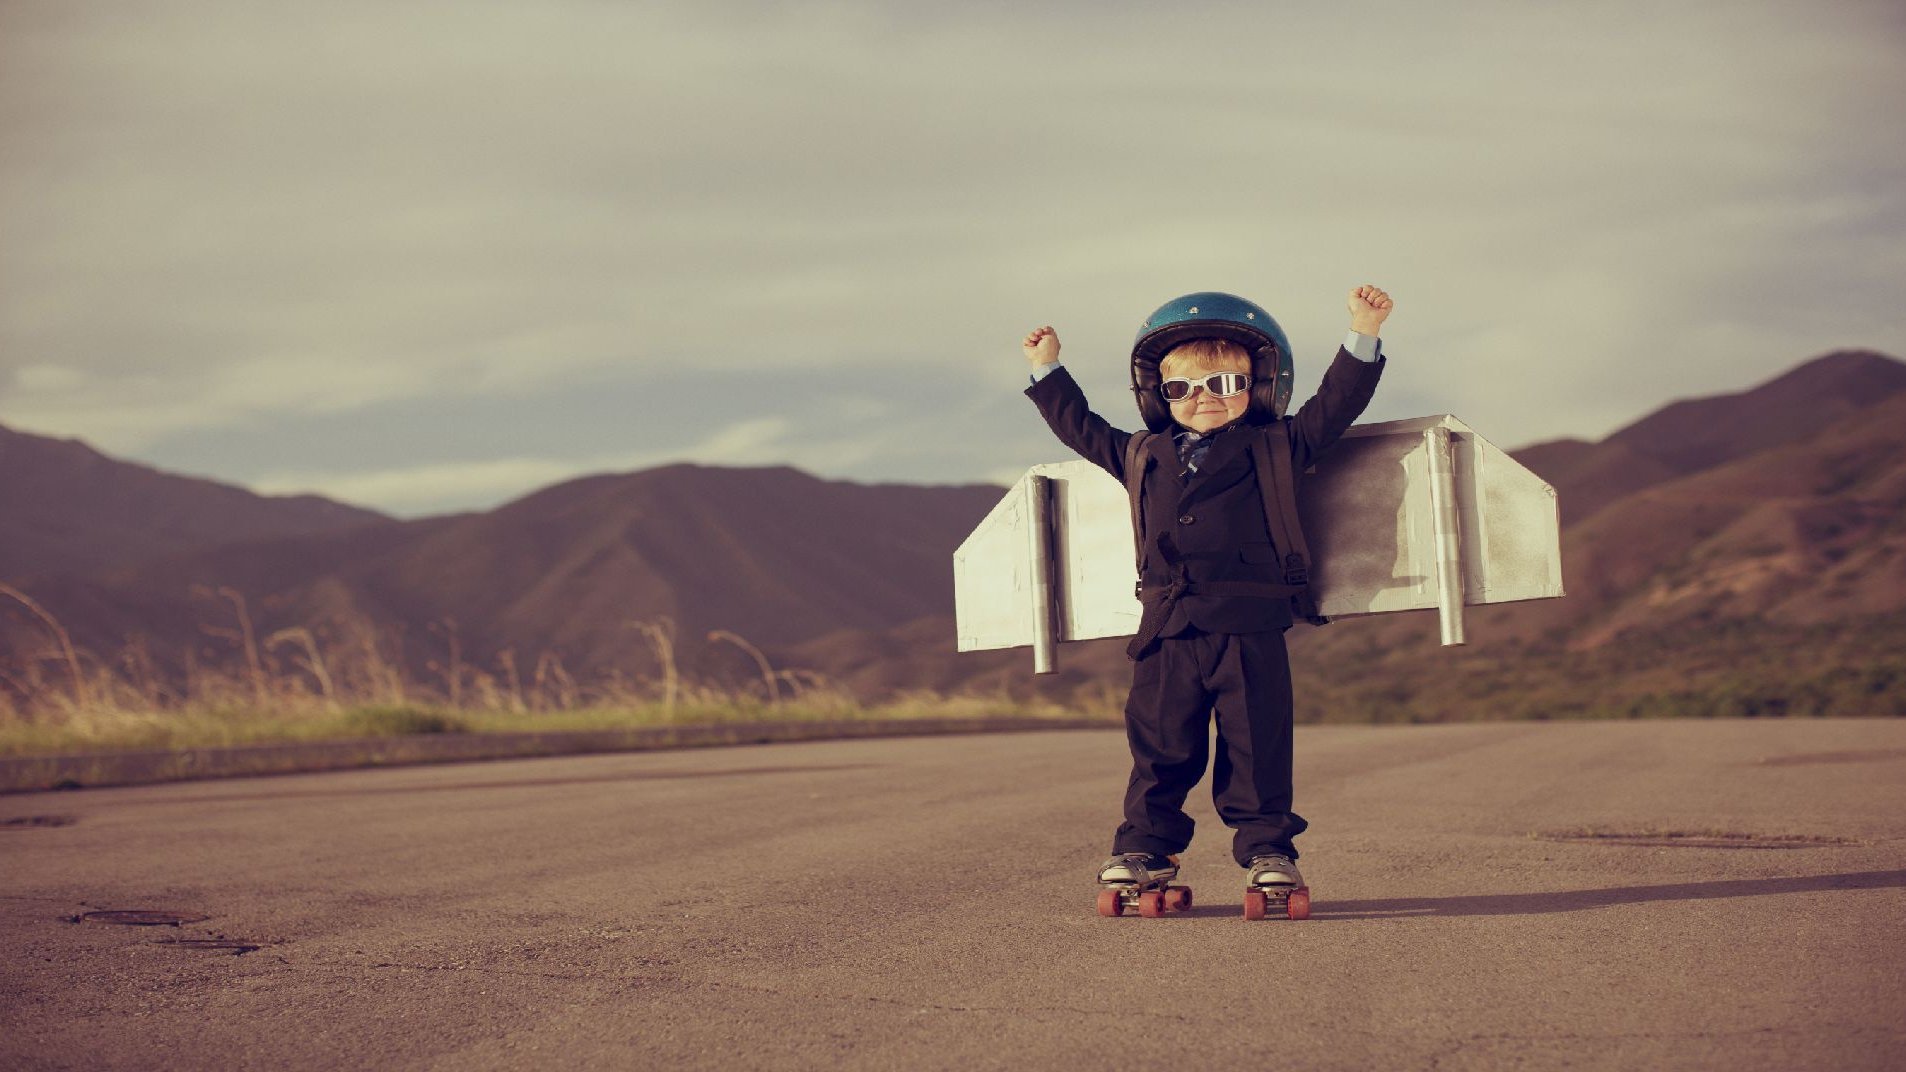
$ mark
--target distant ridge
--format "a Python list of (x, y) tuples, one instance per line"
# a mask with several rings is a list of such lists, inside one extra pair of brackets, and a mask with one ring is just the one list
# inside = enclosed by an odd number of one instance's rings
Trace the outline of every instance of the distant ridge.
[(206, 479), (170, 474), (144, 465), (109, 458), (80, 441), (32, 435), (0, 426), (0, 490), (4, 490), (4, 509), (0, 509), (0, 578), (16, 582), (38, 575), (116, 568), (187, 550), (281, 536), (323, 534), (391, 520), (383, 514), (312, 495), (263, 496), (243, 488)]
[[(544, 488), (493, 510), (185, 552), (106, 574), (47, 578), (34, 592), (86, 643), (107, 648), (133, 635), (195, 638), (198, 622), (225, 620), (230, 611), (187, 593), (225, 587), (246, 597), (260, 633), (289, 626), (317, 627), (339, 637), (366, 623), (393, 628), (404, 638), (402, 659), (417, 674), (444, 660), (451, 628), (468, 657), (487, 666), (504, 650), (531, 666), (546, 653), (560, 659), (570, 672), (647, 673), (657, 668), (651, 646), (631, 623), (667, 620), (675, 624), (679, 659), (692, 670), (712, 631), (724, 630), (760, 646), (788, 645), (842, 629), (884, 630), (950, 609), (952, 551), (1004, 491), (997, 486), (931, 487), (824, 480), (789, 467), (733, 468), (679, 464), (631, 473), (592, 475)], [(715, 657), (745, 661), (748, 657), (725, 643)]]
[[(445, 681), (451, 659), (496, 675), (507, 654), (521, 674), (652, 679), (660, 663), (636, 623), (674, 622), (678, 666), (689, 680), (760, 681), (752, 656), (718, 630), (757, 646), (776, 668), (803, 668), (870, 698), (920, 689), (1103, 698), (1130, 674), (1119, 640), (1063, 646), (1059, 675), (1032, 679), (1025, 651), (957, 653), (952, 622), (951, 552), (1005, 491), (997, 486), (932, 487), (825, 480), (789, 467), (739, 468), (684, 464), (566, 480), (489, 511), (399, 522), (317, 501), (301, 523), (337, 518), (354, 524), (215, 547), (202, 544), (127, 564), (37, 577), (30, 589), (102, 663), (138, 637), (160, 663), (229, 664), (231, 611), (205, 592), (221, 587), (245, 596), (259, 632), (305, 626), (338, 650), (376, 629), (385, 655), (421, 683)], [(1474, 659), (1500, 668), (1557, 659), (1545, 680), (1575, 672), (1580, 652), (1622, 652), (1640, 636), (1662, 683), (1698, 667), (1797, 659), (1816, 670), (1848, 655), (1784, 647), (1788, 630), (1906, 613), (1906, 363), (1867, 350), (1830, 353), (1745, 392), (1672, 402), (1598, 442), (1555, 440), (1515, 452), (1560, 490), (1567, 598), (1473, 610), (1469, 649), (1438, 650), (1421, 615), (1388, 615), (1291, 632), (1304, 664), (1335, 678), (1310, 688), (1360, 694), (1376, 710), (1473, 689)], [(75, 545), (127, 531), (114, 517), (113, 482), (72, 479), (71, 524), (104, 525), (106, 534), (74, 533)], [(1758, 640), (1725, 658), (1704, 647), (1683, 666), (1673, 652), (1744, 630)], [(0, 613), (0, 639), (25, 652), (42, 645), (32, 623)], [(0, 487), (13, 502), (21, 438), (14, 433), (0, 453)], [(237, 489), (151, 474), (197, 487), (191, 494), (229, 498)], [(1604, 684), (1638, 682), (1613, 655)], [(127, 480), (110, 460), (67, 442), (97, 460), (83, 461)], [(46, 487), (20, 501), (58, 501)], [(245, 510), (266, 500), (240, 492)]]
[[(1323, 710), (1353, 708), (1372, 718), (1563, 717), (1572, 712), (1636, 718), (1659, 714), (1906, 713), (1906, 391), (1900, 390), (1902, 364), (1881, 354), (1831, 354), (1745, 393), (1670, 404), (1595, 445), (1561, 440), (1516, 452), (1558, 487), (1566, 518), (1571, 497), (1599, 493), (1606, 498), (1587, 514), (1566, 521), (1562, 534), (1565, 598), (1469, 609), (1469, 646), (1437, 648), (1433, 615), (1381, 615), (1290, 634), (1296, 660)], [(1641, 486), (1617, 494), (1622, 479)]]
[(1906, 362), (1866, 349), (1826, 353), (1748, 391), (1673, 402), (1593, 444), (1571, 439), (1534, 444), (1512, 454), (1557, 487), (1566, 523), (1583, 521), (1617, 499), (1648, 487), (1772, 447), (1803, 441), (1847, 417), (1906, 390)]

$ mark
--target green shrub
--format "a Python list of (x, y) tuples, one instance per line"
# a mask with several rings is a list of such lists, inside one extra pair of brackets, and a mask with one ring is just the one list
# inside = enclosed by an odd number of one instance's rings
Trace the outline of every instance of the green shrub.
[(468, 732), (469, 726), (464, 720), (450, 713), (412, 706), (378, 706), (353, 709), (346, 714), (345, 723), (349, 734), (361, 736), (391, 736), (458, 733)]

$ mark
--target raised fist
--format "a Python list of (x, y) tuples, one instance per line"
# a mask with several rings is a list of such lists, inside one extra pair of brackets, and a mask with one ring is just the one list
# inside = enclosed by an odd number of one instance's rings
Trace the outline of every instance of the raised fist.
[(1023, 340), (1022, 347), (1029, 363), (1034, 366), (1054, 363), (1059, 359), (1060, 345), (1055, 330), (1050, 326), (1043, 326), (1032, 331)]
[(1383, 290), (1371, 285), (1364, 285), (1351, 290), (1346, 304), (1351, 317), (1351, 330), (1368, 335), (1378, 335), (1382, 324), (1387, 318), (1393, 307), (1393, 301)]

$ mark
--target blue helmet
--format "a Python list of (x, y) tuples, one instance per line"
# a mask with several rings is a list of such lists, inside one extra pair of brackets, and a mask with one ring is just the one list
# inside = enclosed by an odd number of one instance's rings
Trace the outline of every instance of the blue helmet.
[(1159, 363), (1171, 348), (1193, 339), (1220, 338), (1240, 344), (1251, 356), (1252, 384), (1246, 418), (1264, 421), (1283, 417), (1292, 393), (1293, 369), (1290, 344), (1284, 331), (1263, 308), (1238, 296), (1220, 292), (1197, 292), (1173, 299), (1157, 309), (1141, 325), (1131, 356), (1132, 389), (1142, 418), (1149, 430), (1160, 433), (1173, 427), (1169, 406), (1160, 393)]

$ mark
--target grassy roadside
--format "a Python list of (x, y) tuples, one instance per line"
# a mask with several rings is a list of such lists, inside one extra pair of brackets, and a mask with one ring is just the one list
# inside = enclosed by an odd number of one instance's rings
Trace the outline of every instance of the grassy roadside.
[(1906, 717), (1906, 615), (1809, 625), (1774, 621), (1720, 621), (1700, 629), (1629, 634), (1585, 651), (1543, 644), (1485, 643), (1466, 648), (1439, 648), (1432, 630), (1329, 633), (1332, 624), (1292, 661), (1300, 722), (1430, 723), (1495, 720), (1781, 717)]
[[(110, 662), (74, 653), (50, 617), (65, 654), (43, 656), (7, 674), (0, 696), (0, 759), (371, 740), (640, 731), (662, 728), (941, 720), (1031, 719), (1120, 721), (1130, 671), (1105, 672), (1068, 694), (1040, 698), (913, 691), (884, 701), (863, 701), (809, 671), (763, 669), (762, 679), (745, 687), (714, 687), (676, 674), (668, 629), (652, 626), (664, 673), (650, 680), (576, 681), (553, 659), (539, 660), (527, 676), (506, 659), (494, 674), (453, 662), (434, 683), (407, 677), (372, 644), (326, 648), (302, 629), (282, 646), (248, 645), (248, 668), (196, 668), (181, 685), (169, 685), (129, 652)], [(1445, 650), (1421, 623), (1345, 622), (1299, 636), (1292, 657), (1297, 721), (1304, 723), (1435, 723), (1460, 721), (1698, 717), (1906, 717), (1906, 613), (1819, 624), (1729, 620), (1671, 632), (1629, 634), (1590, 650), (1504, 640)]]
[(205, 628), (235, 646), (223, 661), (187, 651), (183, 667), (161, 666), (143, 638), (108, 656), (75, 645), (57, 617), (26, 594), (0, 582), (0, 604), (31, 617), (43, 633), (45, 648), (0, 657), (0, 760), (346, 742), (505, 737), (519, 735), (635, 733), (658, 739), (668, 727), (762, 727), (827, 723), (840, 727), (904, 723), (978, 724), (1001, 720), (1119, 720), (1123, 696), (1116, 688), (1087, 688), (1061, 702), (990, 693), (911, 691), (866, 701), (811, 670), (773, 668), (760, 650), (732, 631), (716, 630), (706, 638), (744, 651), (760, 670), (759, 680), (726, 686), (687, 678), (676, 664), (676, 624), (669, 618), (626, 622), (652, 646), (656, 673), (634, 678), (617, 671), (584, 679), (571, 674), (554, 651), (521, 662), (507, 650), (480, 666), (464, 657), (454, 621), (432, 625), (444, 647), (444, 661), (429, 660), (424, 679), (405, 669), (401, 641), (353, 618), (325, 631), (293, 626), (260, 636), (241, 593), (218, 589), (232, 607), (236, 628)]
[(1091, 712), (1054, 704), (1015, 702), (979, 697), (943, 697), (922, 695), (869, 705), (846, 701), (765, 703), (742, 700), (707, 700), (670, 706), (659, 702), (530, 712), (457, 708), (436, 704), (366, 704), (333, 709), (255, 708), (247, 706), (191, 707), (175, 710), (99, 709), (73, 710), (43, 718), (0, 721), (0, 757), (15, 757), (217, 748), (257, 745), (314, 743), (436, 735), (490, 735), (576, 733), (698, 726), (941, 720), (975, 721), (992, 718), (1068, 720), (1098, 717), (1117, 725), (1118, 711)]

